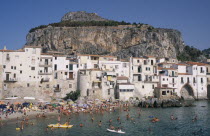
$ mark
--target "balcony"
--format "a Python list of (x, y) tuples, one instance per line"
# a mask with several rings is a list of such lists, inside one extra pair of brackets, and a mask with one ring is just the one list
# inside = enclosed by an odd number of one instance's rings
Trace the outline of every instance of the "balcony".
[(10, 61), (10, 57), (6, 57), (6, 60), (9, 61)]
[(39, 75), (52, 75), (52, 72), (38, 72)]
[(61, 88), (56, 88), (55, 87), (54, 92), (61, 92)]
[(207, 73), (205, 74), (210, 75), (210, 73)]
[(49, 82), (50, 79), (48, 78), (42, 78), (40, 82)]
[(12, 78), (4, 80), (4, 82), (8, 83), (12, 83), (17, 82), (17, 78)]
[(74, 80), (74, 78), (66, 78), (66, 80)]
[(52, 63), (48, 63), (43, 62), (39, 63), (39, 67), (52, 67)]

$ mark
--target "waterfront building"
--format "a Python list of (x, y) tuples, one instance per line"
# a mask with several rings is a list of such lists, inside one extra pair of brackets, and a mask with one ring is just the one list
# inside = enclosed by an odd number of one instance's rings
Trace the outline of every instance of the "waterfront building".
[(26, 46), (22, 49), (18, 50), (7, 50), (6, 48), (0, 51), (0, 98), (4, 98), (13, 96), (24, 97), (28, 96), (40, 99), (55, 98), (62, 98), (72, 91), (80, 90), (81, 97), (85, 99), (102, 99), (111, 101), (117, 99), (124, 101), (135, 99), (153, 98), (154, 97), (161, 99), (173, 99), (179, 97), (185, 99), (205, 99), (210, 96), (210, 65), (196, 62), (179, 62), (175, 59), (169, 58), (156, 58), (152, 56), (131, 57), (127, 60), (123, 60), (113, 56), (78, 54), (74, 56), (65, 55), (59, 52), (54, 52), (42, 53), (42, 48), (35, 46)]

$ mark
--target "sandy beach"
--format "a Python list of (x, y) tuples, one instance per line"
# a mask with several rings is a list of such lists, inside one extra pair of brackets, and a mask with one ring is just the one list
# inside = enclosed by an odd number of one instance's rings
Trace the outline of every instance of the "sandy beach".
[(7, 121), (12, 121), (17, 119), (17, 116), (20, 120), (21, 119), (26, 116), (29, 115), (27, 116), (31, 119), (37, 118), (36, 117), (37, 114), (41, 114), (42, 116), (43, 112), (46, 116), (54, 115), (58, 115), (59, 113), (56, 111), (51, 112), (41, 111), (30, 111), (26, 113), (26, 115), (23, 114), (25, 113), (20, 113), (18, 112), (10, 114), (9, 113), (7, 118), (6, 119), (6, 114), (2, 115), (1, 113), (0, 118), (1, 116), (2, 120)]

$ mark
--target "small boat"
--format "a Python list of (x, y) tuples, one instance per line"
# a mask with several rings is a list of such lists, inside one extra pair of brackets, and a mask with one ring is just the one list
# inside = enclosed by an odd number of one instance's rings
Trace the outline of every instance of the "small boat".
[(55, 124), (49, 124), (48, 127), (55, 128), (69, 128), (73, 127), (73, 125), (69, 125), (63, 124), (63, 125), (59, 123)]
[(21, 128), (16, 128), (17, 131), (21, 130), (19, 129)]
[(124, 134), (126, 132), (124, 132), (120, 130), (116, 131), (116, 130), (107, 129), (107, 131), (111, 132)]

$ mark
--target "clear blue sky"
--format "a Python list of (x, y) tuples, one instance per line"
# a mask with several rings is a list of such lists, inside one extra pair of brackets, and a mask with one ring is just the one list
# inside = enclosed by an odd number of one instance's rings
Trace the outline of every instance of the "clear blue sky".
[(66, 13), (72, 11), (84, 11), (97, 13), (101, 16), (105, 18), (121, 21), (123, 20), (129, 22), (139, 22), (149, 24), (155, 27), (167, 28), (171, 28), (176, 29), (182, 32), (183, 38), (186, 44), (191, 45), (197, 48), (201, 49), (210, 48), (210, 0), (0, 0), (0, 48), (6, 45), (8, 49), (18, 49), (22, 47), (26, 42), (25, 38), (29, 30), (34, 27), (55, 22), (59, 22), (62, 16)]

